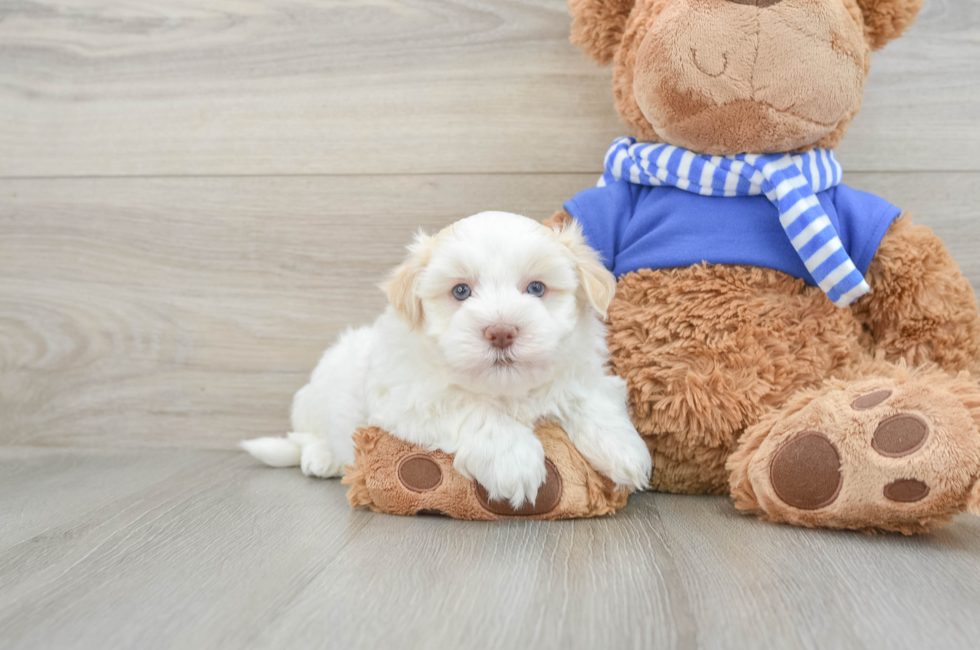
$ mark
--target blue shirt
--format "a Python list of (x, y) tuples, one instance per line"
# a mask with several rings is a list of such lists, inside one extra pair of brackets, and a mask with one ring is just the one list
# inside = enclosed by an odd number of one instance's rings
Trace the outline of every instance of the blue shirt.
[[(778, 270), (816, 285), (780, 224), (778, 209), (764, 196), (706, 197), (673, 187), (653, 187), (620, 180), (603, 187), (595, 187), (579, 193), (565, 204), (564, 209), (581, 223), (588, 243), (601, 254), (606, 265), (617, 277), (636, 270), (685, 267), (702, 263), (758, 266)], [(844, 247), (860, 272), (865, 273), (890, 225), (902, 213), (899, 209), (878, 196), (839, 185), (816, 195), (838, 233)]]

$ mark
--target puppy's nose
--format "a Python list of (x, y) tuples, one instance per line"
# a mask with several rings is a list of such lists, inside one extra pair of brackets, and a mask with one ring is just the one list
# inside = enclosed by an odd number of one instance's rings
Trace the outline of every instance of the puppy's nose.
[(494, 347), (500, 349), (505, 349), (511, 346), (514, 342), (518, 331), (516, 327), (510, 325), (496, 324), (488, 327), (484, 330), (484, 338)]

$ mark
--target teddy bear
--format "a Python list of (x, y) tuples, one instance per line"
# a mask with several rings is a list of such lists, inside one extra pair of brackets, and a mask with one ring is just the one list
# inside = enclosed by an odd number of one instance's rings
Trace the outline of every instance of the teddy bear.
[[(615, 106), (629, 133), (611, 144), (598, 185), (574, 196), (546, 223), (560, 229), (574, 219), (619, 281), (607, 320), (611, 370), (627, 380), (631, 416), (654, 458), (651, 489), (671, 493), (731, 495), (738, 510), (768, 521), (809, 527), (917, 534), (943, 526), (965, 509), (980, 514), (980, 315), (976, 295), (940, 238), (884, 199), (846, 186), (834, 152), (859, 109), (873, 51), (903, 34), (921, 8), (922, 0), (570, 0), (573, 42), (600, 65), (612, 64)], [(398, 478), (397, 463), (426, 452), (416, 449), (371, 456), (387, 433), (365, 432), (351, 480), (351, 503), (406, 515), (428, 510), (427, 492), (410, 492)], [(572, 464), (560, 431), (549, 430), (551, 453), (564, 452), (562, 467), (549, 466), (549, 479), (578, 488), (578, 497), (545, 518), (607, 514), (623, 506), (624, 497), (582, 462)], [(540, 511), (491, 513), (479, 497), (479, 486), (453, 484), (451, 466), (442, 458), (440, 487), (454, 492), (444, 513), (465, 518), (544, 516)], [(416, 495), (411, 499), (391, 498), (398, 490)]]

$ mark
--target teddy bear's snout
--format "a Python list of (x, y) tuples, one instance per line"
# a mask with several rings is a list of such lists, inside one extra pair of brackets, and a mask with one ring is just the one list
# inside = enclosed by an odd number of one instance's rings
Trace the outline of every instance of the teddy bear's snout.
[(671, 0), (651, 23), (637, 50), (632, 90), (638, 107), (659, 140), (715, 155), (792, 150), (815, 145), (853, 115), (859, 107), (866, 75), (868, 50), (861, 28), (838, 0)]
[(760, 8), (768, 8), (781, 2), (784, 0), (725, 0), (729, 2), (742, 5), (753, 6)]

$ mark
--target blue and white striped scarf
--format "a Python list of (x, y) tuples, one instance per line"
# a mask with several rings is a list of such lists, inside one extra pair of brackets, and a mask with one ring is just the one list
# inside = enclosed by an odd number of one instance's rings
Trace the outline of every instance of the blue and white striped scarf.
[(820, 149), (803, 154), (742, 154), (724, 157), (701, 155), (685, 149), (663, 144), (636, 143), (635, 139), (623, 137), (616, 140), (605, 156), (605, 172), (598, 184), (602, 186), (620, 180), (651, 186), (670, 186), (705, 196), (724, 197), (765, 195), (778, 209), (781, 226), (814, 280), (836, 306), (844, 308), (871, 290), (869, 286), (843, 246), (836, 230), (815, 195), (839, 184), (842, 178), (842, 169), (832, 151)]

